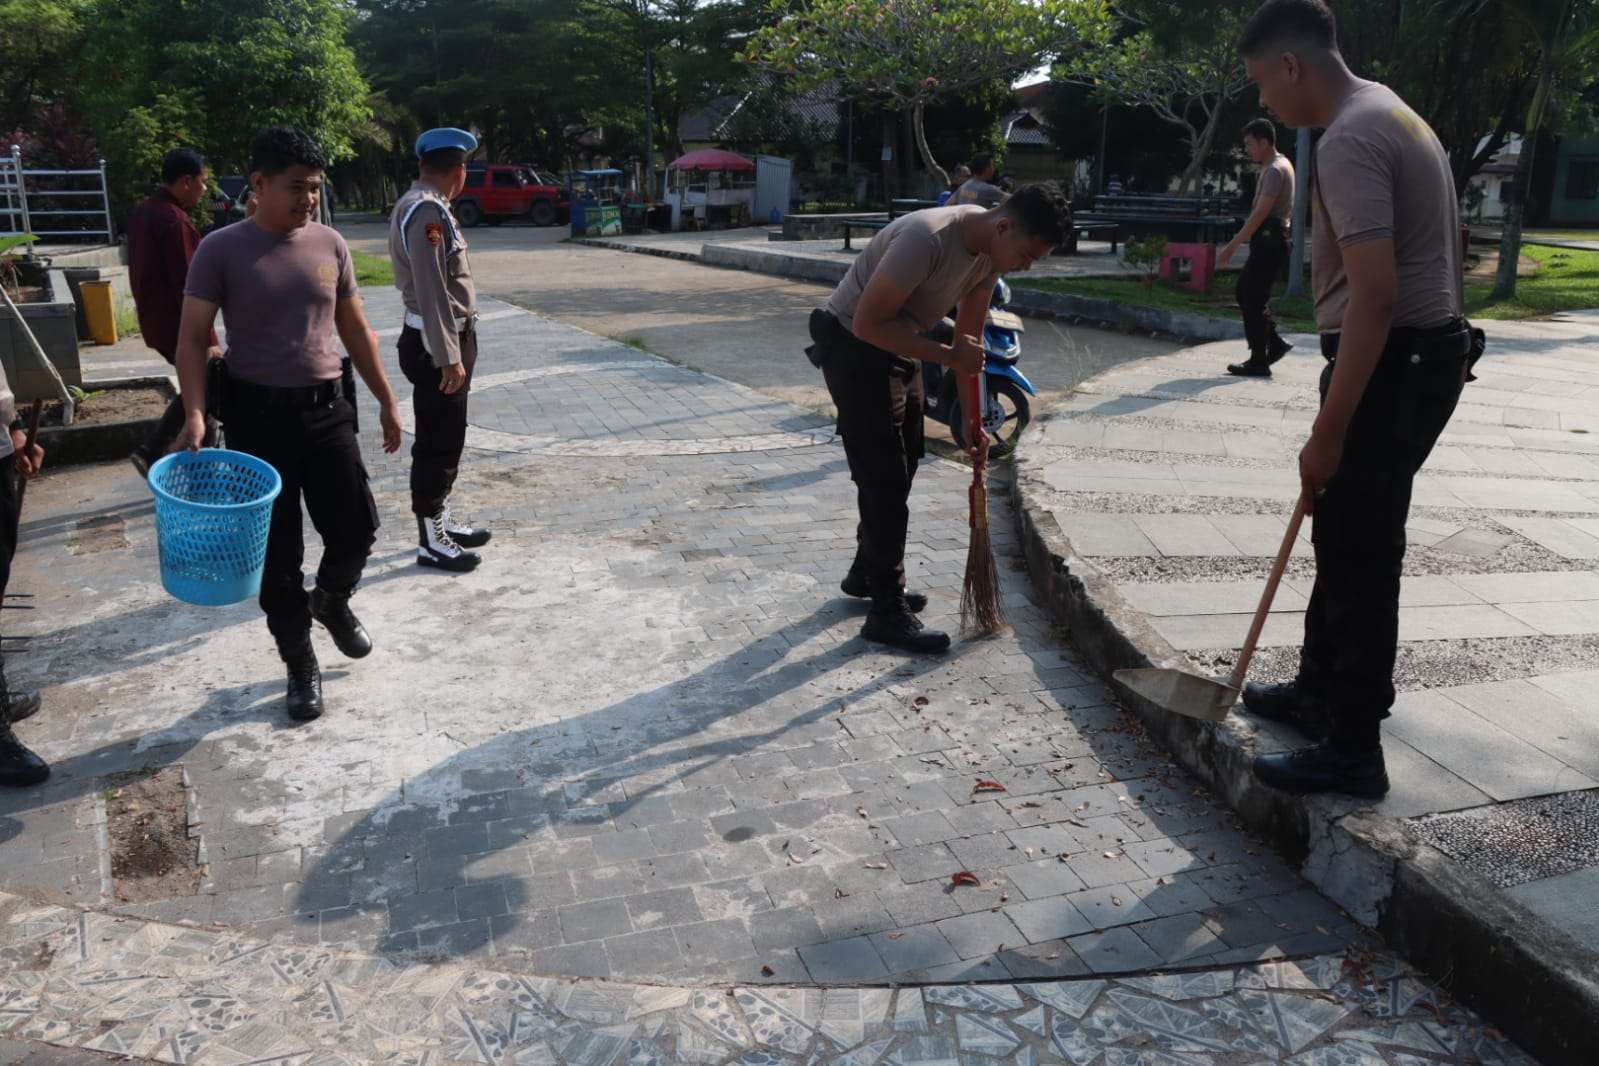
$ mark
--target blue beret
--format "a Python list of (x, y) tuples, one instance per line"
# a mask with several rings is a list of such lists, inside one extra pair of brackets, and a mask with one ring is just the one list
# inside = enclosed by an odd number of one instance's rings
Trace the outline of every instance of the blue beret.
[(445, 149), (460, 149), (469, 153), (475, 151), (478, 145), (476, 137), (468, 131), (452, 127), (440, 127), (423, 132), (416, 141), (415, 150), (418, 157), (430, 152)]

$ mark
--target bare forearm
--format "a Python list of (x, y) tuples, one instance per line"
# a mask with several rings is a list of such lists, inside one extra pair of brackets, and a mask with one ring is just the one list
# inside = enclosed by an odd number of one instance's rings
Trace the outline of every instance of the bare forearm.
[(869, 323), (858, 318), (855, 325), (855, 336), (867, 343), (900, 356), (941, 365), (950, 365), (953, 349), (924, 336), (915, 329), (914, 325), (902, 319)]
[(373, 334), (366, 328), (350, 331), (352, 335), (344, 338), (344, 343), (355, 369), (381, 407), (396, 403), (396, 398), (382, 365)]
[(1336, 434), (1340, 439), (1350, 423), (1385, 347), (1392, 320), (1392, 306), (1390, 302), (1373, 299), (1358, 292), (1353, 292), (1346, 310), (1334, 370), (1327, 395), (1315, 424), (1315, 432)]
[(209, 344), (186, 337), (180, 337), (175, 357), (180, 389), (186, 415), (190, 417), (204, 412), (207, 362), (209, 358)]

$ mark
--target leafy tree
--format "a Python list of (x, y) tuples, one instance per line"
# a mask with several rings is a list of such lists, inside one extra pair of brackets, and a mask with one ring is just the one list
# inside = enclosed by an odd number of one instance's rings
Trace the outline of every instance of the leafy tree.
[[(308, 132), (335, 159), (349, 155), (367, 119), (366, 88), (344, 39), (346, 13), (339, 0), (258, 0), (246, 5), (224, 0), (188, 0), (180, 5), (161, 0), (95, 0), (92, 21), (96, 31), (85, 38), (80, 61), (84, 75), (76, 79), (71, 95), (105, 149), (117, 201), (125, 207), (157, 178), (159, 157), (170, 147), (187, 143), (207, 153), (217, 170), (242, 170), (255, 132), (270, 124), (294, 125)], [(118, 77), (93, 77), (89, 72), (113, 70)]]
[(68, 62), (82, 39), (89, 0), (0, 0), (0, 132), (30, 125), (38, 105), (52, 103), (67, 84)]
[(833, 82), (862, 97), (892, 102), (911, 116), (916, 144), (927, 169), (946, 185), (948, 177), (929, 144), (924, 116), (931, 101), (998, 80), (1011, 81), (1050, 58), (1099, 38), (1108, 25), (1108, 6), (1101, 0), (781, 0), (778, 21), (757, 31), (743, 54), (748, 61), (792, 76), (799, 90)]
[(1195, 20), (1187, 5), (1180, 5), (1185, 32), (1177, 33), (1178, 5), (1157, 3), (1127, 5), (1137, 28), (1106, 47), (1084, 50), (1056, 71), (1061, 77), (1094, 87), (1124, 105), (1145, 109), (1182, 131), (1183, 142), (1188, 148), (1188, 160), (1181, 176), (1180, 194), (1187, 195), (1198, 188), (1229, 105), (1250, 84), (1234, 47), (1245, 18), (1237, 5), (1215, 2), (1207, 19)]

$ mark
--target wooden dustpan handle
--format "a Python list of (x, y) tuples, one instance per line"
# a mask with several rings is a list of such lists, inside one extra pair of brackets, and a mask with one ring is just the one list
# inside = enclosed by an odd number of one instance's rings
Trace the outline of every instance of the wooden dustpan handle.
[(1241, 688), (1293, 547), (1297, 539), (1307, 509), (1308, 499), (1303, 492), (1298, 499), (1237, 662), (1229, 680), (1230, 686), (1235, 689)]

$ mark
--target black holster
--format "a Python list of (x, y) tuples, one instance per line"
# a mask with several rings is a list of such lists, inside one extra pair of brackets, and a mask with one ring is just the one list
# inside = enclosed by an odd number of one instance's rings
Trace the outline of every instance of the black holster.
[(359, 432), (359, 411), (356, 392), (355, 377), (352, 360), (346, 356), (341, 363), (341, 371), (340, 384), (342, 395), (350, 404), (356, 432)]
[(228, 371), (225, 358), (212, 358), (207, 360), (204, 405), (206, 417), (221, 423), (227, 400)]

